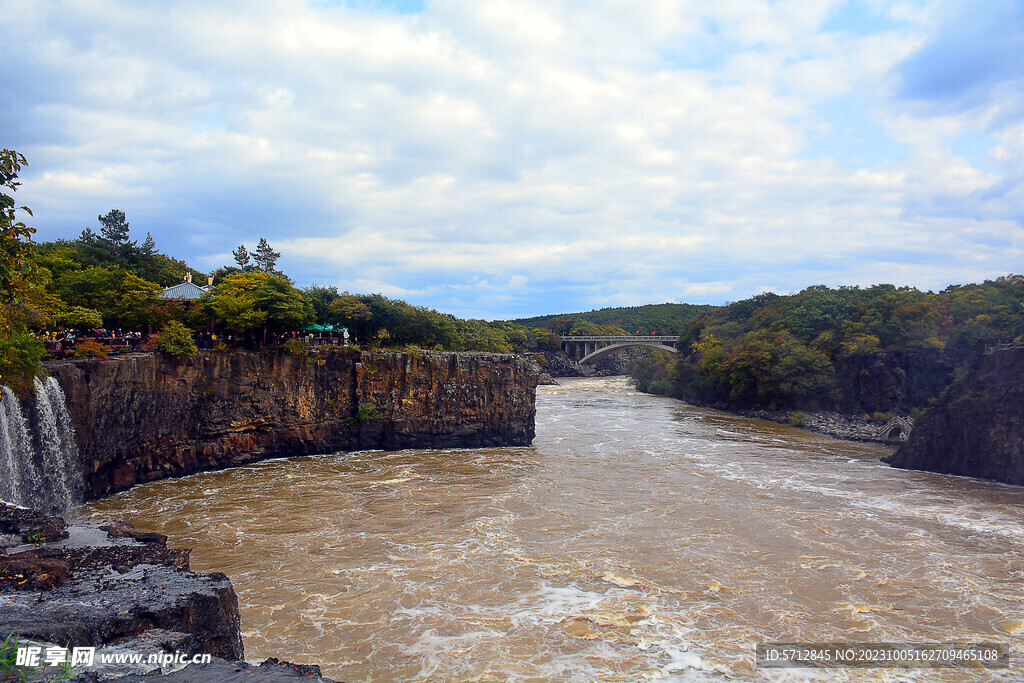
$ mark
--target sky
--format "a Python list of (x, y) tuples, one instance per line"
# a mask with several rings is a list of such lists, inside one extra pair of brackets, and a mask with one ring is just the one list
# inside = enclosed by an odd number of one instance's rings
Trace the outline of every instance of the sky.
[(664, 302), (723, 303), (765, 292), (792, 293), (812, 285), (908, 285), (930, 290), (1024, 271), (1024, 6), (1017, 0), (621, 0), (224, 0), (220, 1), (4, 0), (0, 30), (0, 146), (19, 150), (28, 160), (16, 199), (32, 209), (37, 241), (75, 237), (113, 207), (124, 210), (137, 241), (152, 233), (158, 249), (207, 272), (232, 262), (231, 250), (266, 238), (282, 256), (278, 264), (299, 286), (330, 285), (356, 293), (376, 292), (464, 317), (499, 319)]

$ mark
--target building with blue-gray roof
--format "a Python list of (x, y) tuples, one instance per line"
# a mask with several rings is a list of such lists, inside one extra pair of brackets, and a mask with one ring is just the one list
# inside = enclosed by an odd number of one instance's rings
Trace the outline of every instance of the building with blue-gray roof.
[(191, 272), (187, 272), (183, 282), (166, 288), (158, 296), (158, 298), (189, 301), (198, 299), (204, 295), (213, 291), (213, 277), (208, 277), (208, 284), (205, 286), (198, 286), (192, 282)]

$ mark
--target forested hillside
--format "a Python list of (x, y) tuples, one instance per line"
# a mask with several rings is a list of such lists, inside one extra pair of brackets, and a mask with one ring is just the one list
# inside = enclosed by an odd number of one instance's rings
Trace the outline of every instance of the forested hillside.
[(1024, 336), (1024, 276), (1012, 275), (979, 284), (953, 285), (937, 293), (883, 284), (867, 288), (812, 286), (792, 296), (764, 294), (704, 312), (679, 328), (678, 358), (654, 356), (634, 364), (632, 374), (637, 386), (671, 394), (690, 400), (741, 407), (793, 407), (907, 411), (927, 404), (966, 362), (984, 352), (985, 347)]
[(673, 334), (685, 324), (704, 312), (712, 310), (713, 306), (689, 304), (665, 303), (630, 307), (607, 308), (581, 313), (540, 316), (512, 321), (529, 328), (545, 328), (563, 336), (582, 334), (601, 334), (600, 328), (605, 328), (605, 333), (626, 334)]

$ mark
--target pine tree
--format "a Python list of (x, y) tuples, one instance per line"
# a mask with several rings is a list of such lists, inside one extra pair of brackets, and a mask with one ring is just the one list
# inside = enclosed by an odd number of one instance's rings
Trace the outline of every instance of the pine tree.
[(250, 256), (244, 244), (241, 244), (232, 252), (236, 263), (237, 263), (240, 270), (244, 271), (248, 271), (252, 269)]
[(156, 251), (155, 241), (150, 232), (148, 232), (145, 240), (141, 246), (141, 252), (144, 257), (150, 257), (154, 255)]
[(113, 209), (105, 215), (97, 217), (102, 227), (100, 231), (103, 237), (113, 244), (118, 245), (128, 241), (129, 233), (129, 224), (123, 211), (118, 209)]
[(276, 263), (281, 254), (277, 252), (274, 252), (265, 238), (261, 238), (259, 243), (253, 256), (257, 269), (268, 274), (276, 274), (275, 268)]

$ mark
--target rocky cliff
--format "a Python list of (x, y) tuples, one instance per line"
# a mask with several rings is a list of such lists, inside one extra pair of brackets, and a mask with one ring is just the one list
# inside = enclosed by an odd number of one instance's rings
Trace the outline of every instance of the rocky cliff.
[[(260, 683), (301, 680), (326, 682), (316, 665), (294, 665), (271, 658), (256, 668), (244, 662), (237, 597), (226, 575), (190, 572), (188, 550), (167, 548), (165, 535), (144, 532), (122, 522), (106, 524), (95, 520), (72, 521), (0, 503), (0, 632), (11, 639), (9, 647), (35, 648), (36, 661), (7, 661), (2, 679), (48, 680), (121, 681), (219, 681), (242, 680)], [(76, 648), (89, 648), (92, 655), (80, 660), (72, 656)], [(190, 663), (186, 668), (162, 677), (169, 667)], [(59, 659), (46, 662), (51, 652)], [(133, 663), (126, 656), (139, 656)]]
[(952, 385), (933, 407), (929, 408), (916, 424), (907, 442), (901, 446), (891, 461), (892, 466), (983, 478), (1024, 486), (1024, 349), (997, 352), (978, 359), (964, 378)]
[(906, 415), (911, 408), (926, 405), (929, 398), (937, 397), (951, 381), (955, 368), (968, 359), (965, 355), (937, 350), (923, 349), (902, 349), (855, 355), (836, 359), (835, 364), (836, 373), (835, 382), (843, 409), (850, 412), (894, 411)]
[(512, 355), (487, 354), (356, 352), (338, 349), (303, 356), (286, 353), (204, 353), (178, 361), (159, 354), (142, 354), (106, 361), (94, 360), (47, 363), (46, 368), (63, 389), (78, 442), (87, 499), (99, 497), (143, 482), (273, 457), (322, 453), (363, 448), (462, 447), (530, 444), (534, 435), (536, 364)]

